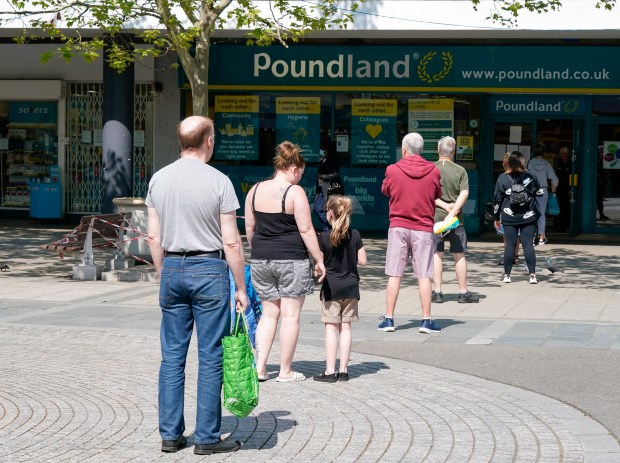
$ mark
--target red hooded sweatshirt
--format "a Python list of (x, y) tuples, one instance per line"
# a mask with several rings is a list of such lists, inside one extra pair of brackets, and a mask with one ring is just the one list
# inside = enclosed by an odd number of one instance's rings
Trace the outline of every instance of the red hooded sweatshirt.
[(387, 167), (381, 190), (383, 194), (389, 197), (389, 212), (390, 228), (399, 227), (429, 232), (433, 231), (435, 207), (435, 199), (440, 198), (442, 194), (440, 182), (440, 172), (434, 163), (426, 160), (419, 155), (409, 155), (397, 162)]

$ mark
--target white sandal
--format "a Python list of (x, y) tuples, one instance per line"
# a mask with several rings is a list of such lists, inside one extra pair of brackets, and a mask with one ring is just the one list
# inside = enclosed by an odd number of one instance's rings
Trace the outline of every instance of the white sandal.
[(276, 379), (277, 382), (295, 382), (304, 381), (306, 378), (303, 374), (299, 372), (293, 371), (292, 376), (287, 378), (283, 378), (279, 376)]

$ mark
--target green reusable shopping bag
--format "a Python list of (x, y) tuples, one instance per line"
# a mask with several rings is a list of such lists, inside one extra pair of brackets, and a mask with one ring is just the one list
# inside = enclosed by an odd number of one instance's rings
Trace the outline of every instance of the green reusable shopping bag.
[[(236, 417), (247, 417), (258, 404), (259, 385), (255, 361), (248, 335), (248, 327), (245, 315), (237, 313), (235, 325), (233, 332), (230, 336), (226, 336), (222, 339), (223, 351), (223, 377), (224, 407)], [(243, 319), (243, 327), (244, 331), (240, 328), (239, 319)]]

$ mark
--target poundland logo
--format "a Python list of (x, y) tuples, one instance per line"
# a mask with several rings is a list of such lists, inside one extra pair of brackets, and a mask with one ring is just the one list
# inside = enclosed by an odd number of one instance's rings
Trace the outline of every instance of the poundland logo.
[(437, 82), (443, 79), (451, 73), (453, 65), (453, 58), (450, 52), (429, 52), (421, 56), (417, 53), (405, 54), (400, 59), (390, 60), (386, 59), (376, 60), (360, 59), (354, 54), (339, 54), (337, 58), (331, 60), (315, 59), (294, 59), (290, 60), (280, 59), (275, 60), (266, 52), (254, 54), (253, 73), (254, 77), (272, 76), (276, 78), (291, 78), (295, 79), (312, 78), (326, 78), (337, 79), (350, 78), (363, 79), (410, 79), (412, 75), (412, 67), (415, 66), (415, 73), (420, 80), (427, 83)]
[(512, 99), (508, 100), (499, 98), (494, 101), (494, 113), (524, 113), (567, 114), (571, 114), (580, 112), (580, 101), (576, 99), (546, 100), (533, 100), (525, 101), (522, 99)]

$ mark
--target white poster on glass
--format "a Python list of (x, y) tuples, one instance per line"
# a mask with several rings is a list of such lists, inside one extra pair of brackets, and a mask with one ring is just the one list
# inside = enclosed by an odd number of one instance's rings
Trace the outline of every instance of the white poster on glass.
[(620, 169), (620, 141), (604, 141), (603, 146), (603, 169)]

